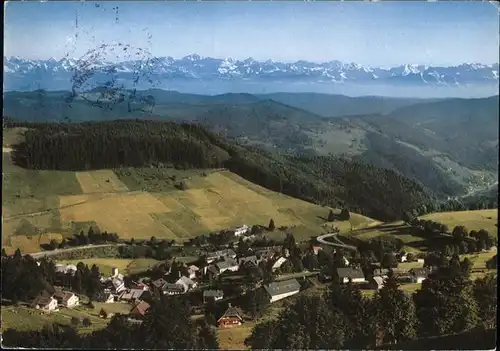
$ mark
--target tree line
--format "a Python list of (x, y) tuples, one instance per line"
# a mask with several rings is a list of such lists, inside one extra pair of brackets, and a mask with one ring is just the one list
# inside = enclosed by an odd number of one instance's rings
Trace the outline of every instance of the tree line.
[(181, 168), (226, 168), (248, 180), (272, 190), (311, 202), (332, 207), (347, 207), (352, 211), (385, 221), (399, 219), (404, 211), (418, 210), (420, 215), (423, 208), (431, 212), (437, 205), (434, 196), (420, 185), (393, 171), (334, 156), (294, 156), (274, 154), (254, 147), (243, 146), (234, 141), (227, 141), (195, 124), (153, 121), (121, 120), (112, 122), (67, 124), (58, 123), (26, 123), (7, 120), (5, 125), (9, 127), (19, 126), (32, 128), (25, 133), (25, 140), (14, 148), (12, 154), (14, 162), (20, 166), (33, 169), (76, 170), (129, 167), (144, 167), (160, 163)]
[(490, 329), (496, 326), (496, 277), (489, 275), (472, 282), (469, 277), (471, 268), (470, 262), (459, 260), (458, 255), (448, 259), (444, 258), (440, 267), (429, 276), (422, 284), (422, 288), (411, 296), (402, 291), (395, 276), (390, 273), (382, 289), (378, 290), (372, 299), (364, 297), (358, 287), (352, 283), (342, 284), (333, 282), (324, 296), (312, 296), (302, 295), (275, 319), (257, 324), (245, 343), (253, 349), (360, 349), (373, 348), (382, 344), (398, 344), (412, 339), (449, 334), (478, 329)]
[(411, 218), (407, 218), (408, 222), (412, 227), (414, 234), (421, 236), (427, 239), (432, 239), (433, 247), (446, 252), (449, 257), (455, 253), (462, 254), (477, 252), (488, 249), (497, 244), (497, 239), (486, 230), (481, 228), (479, 231), (473, 230), (469, 231), (464, 225), (456, 225), (452, 230), (446, 225), (432, 220), (418, 219), (417, 217)]
[(31, 301), (44, 292), (55, 293), (54, 286), (61, 286), (71, 290), (76, 293), (87, 295), (91, 300), (95, 300), (99, 295), (103, 293), (103, 288), (100, 281), (101, 275), (98, 268), (95, 264), (90, 268), (86, 264), (79, 262), (76, 266), (76, 271), (73, 273), (57, 272), (55, 262), (45, 257), (38, 261), (29, 255), (22, 256), (19, 249), (11, 256), (7, 257), (3, 256), (1, 260), (2, 265), (1, 269), (2, 275), (2, 297), (10, 300), (14, 303), (21, 301)]

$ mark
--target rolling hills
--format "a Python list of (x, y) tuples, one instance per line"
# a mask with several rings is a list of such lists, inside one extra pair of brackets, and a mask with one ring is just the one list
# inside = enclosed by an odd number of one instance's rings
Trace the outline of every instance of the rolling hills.
[(108, 90), (100, 88), (72, 98), (68, 92), (59, 91), (11, 92), (5, 94), (4, 115), (23, 121), (106, 121), (129, 118), (184, 121), (196, 121), (205, 127), (246, 145), (256, 145), (269, 151), (294, 155), (325, 155), (346, 156), (358, 161), (393, 170), (418, 182), (442, 198), (468, 195), (489, 187), (497, 181), (498, 159), (498, 96), (479, 99), (456, 99), (436, 100), (394, 99), (371, 97), (351, 98), (333, 95), (280, 93), (263, 95), (229, 94), (207, 96), (155, 89), (131, 92)]
[[(34, 130), (18, 127), (5, 129), (3, 160), (4, 177), (3, 188), (3, 246), (9, 252), (19, 247), (25, 252), (38, 252), (41, 244), (48, 243), (51, 239), (60, 240), (92, 225), (103, 231), (116, 232), (125, 238), (149, 238), (153, 236), (172, 239), (180, 242), (197, 235), (245, 223), (266, 225), (272, 217), (278, 226), (293, 226), (292, 231), (306, 237), (317, 234), (323, 230), (320, 226), (328, 212), (327, 208), (272, 191), (248, 181), (228, 170), (212, 169), (181, 169), (162, 167), (122, 167), (111, 169), (70, 171), (31, 169), (20, 167), (13, 162), (11, 156), (16, 153), (16, 143), (24, 144)], [(353, 213), (353, 221), (360, 226), (370, 223), (372, 219)], [(139, 122), (122, 121), (123, 131), (131, 131), (130, 127)], [(175, 186), (182, 180), (187, 183), (187, 189), (181, 190)], [(354, 187), (345, 190), (356, 191)]]

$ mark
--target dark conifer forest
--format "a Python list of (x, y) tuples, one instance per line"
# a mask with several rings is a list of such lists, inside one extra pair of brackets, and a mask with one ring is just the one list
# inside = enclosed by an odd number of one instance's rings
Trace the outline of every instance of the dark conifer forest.
[(221, 168), (226, 168), (248, 180), (272, 190), (315, 203), (335, 207), (346, 207), (355, 212), (385, 221), (400, 219), (405, 210), (419, 213), (436, 210), (434, 198), (424, 187), (393, 171), (333, 156), (298, 157), (273, 153), (241, 145), (233, 141), (228, 141), (196, 124), (138, 120), (120, 120), (109, 122), (90, 122), (69, 124), (57, 123), (34, 123), (16, 122), (7, 120), (6, 127), (30, 127), (25, 134), (25, 141), (14, 147), (13, 160), (19, 166), (31, 169), (76, 171), (109, 168), (132, 167)]

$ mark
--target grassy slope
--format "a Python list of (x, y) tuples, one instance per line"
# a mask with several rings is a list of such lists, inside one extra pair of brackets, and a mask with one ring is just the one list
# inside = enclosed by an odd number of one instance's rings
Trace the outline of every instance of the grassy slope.
[(81, 334), (106, 327), (109, 321), (99, 318), (99, 311), (103, 308), (109, 313), (121, 313), (126, 314), (130, 311), (132, 306), (126, 303), (118, 303), (108, 304), (93, 302), (95, 309), (90, 309), (85, 306), (79, 306), (72, 309), (62, 308), (57, 312), (47, 314), (24, 306), (12, 307), (14, 306), (2, 306), (2, 330), (13, 328), (17, 330), (41, 330), (46, 324), (58, 323), (70, 325), (72, 317), (76, 317), (81, 319), (85, 318), (89, 318), (92, 324), (88, 329), (80, 325), (78, 329)]
[[(323, 233), (322, 225), (329, 209), (273, 192), (249, 182), (229, 171), (207, 172), (203, 177), (204, 170), (192, 170), (186, 171), (161, 168), (108, 170), (84, 172), (37, 171), (23, 169), (12, 164), (9, 153), (4, 153), (3, 211), (4, 215), (2, 243), (8, 253), (19, 247), (24, 252), (40, 251), (39, 244), (74, 234), (94, 223), (103, 231), (116, 232), (123, 237), (146, 238), (155, 237), (174, 239), (179, 242), (197, 235), (246, 223), (266, 225), (272, 217), (278, 227), (288, 225), (299, 240)], [(372, 222), (369, 218), (353, 214), (353, 226), (359, 227)], [(17, 140), (22, 137), (18, 130), (4, 130), (7, 140)], [(173, 186), (181, 179), (185, 179), (189, 188), (183, 192)], [(340, 222), (336, 225), (347, 230), (348, 222)]]
[(97, 265), (101, 273), (107, 276), (111, 275), (113, 267), (119, 268), (119, 272), (125, 275), (138, 273), (152, 267), (158, 263), (159, 261), (152, 259), (142, 258), (144, 259), (120, 259), (98, 258), (93, 258), (89, 259), (65, 260), (60, 263), (72, 264), (76, 265), (77, 263), (82, 262), (90, 267), (95, 264)]
[[(486, 229), (491, 235), (495, 235), (498, 229), (495, 225), (498, 219), (498, 211), (492, 209), (488, 210), (465, 211), (451, 212), (435, 213), (420, 217), (423, 219), (436, 221), (448, 225), (451, 231), (456, 225), (463, 225), (469, 230), (473, 230)], [(357, 238), (366, 240), (384, 235), (393, 236), (399, 238), (409, 245), (421, 241), (422, 238), (409, 234), (409, 228), (401, 221), (386, 223), (376, 226), (356, 231), (352, 234)], [(409, 251), (419, 251), (423, 249), (418, 247), (406, 246)]]

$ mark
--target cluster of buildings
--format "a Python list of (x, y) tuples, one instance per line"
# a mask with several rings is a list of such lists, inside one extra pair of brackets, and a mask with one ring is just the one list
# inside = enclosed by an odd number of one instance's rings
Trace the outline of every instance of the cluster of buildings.
[[(248, 256), (238, 256), (232, 248), (203, 253), (200, 266), (193, 265), (183, 265), (174, 277), (171, 270), (159, 279), (153, 279), (144, 278), (127, 286), (123, 275), (119, 273), (118, 269), (114, 268), (110, 277), (102, 277), (103, 292), (96, 300), (103, 303), (126, 302), (132, 304), (129, 316), (131, 321), (140, 322), (149, 308), (149, 303), (155, 294), (170, 295), (180, 295), (195, 291), (202, 295), (203, 304), (223, 301), (232, 297), (225, 296), (223, 290), (211, 288), (204, 288), (203, 281), (209, 281), (225, 273), (238, 271), (244, 268), (256, 268), (263, 262), (274, 271), (279, 271), (282, 266), (289, 258), (289, 252), (279, 245), (264, 247), (254, 247)], [(364, 284), (374, 289), (382, 288), (389, 271), (376, 266), (367, 280), (362, 269), (351, 265), (348, 259), (343, 257), (345, 268), (337, 268), (336, 273), (341, 283), (351, 283)], [(58, 289), (54, 294), (41, 296), (34, 301), (32, 306), (45, 311), (57, 310), (59, 306), (71, 308), (79, 304), (79, 297), (71, 292)], [(290, 297), (300, 292), (301, 286), (296, 279), (288, 279), (267, 284), (256, 284), (255, 288), (262, 287), (271, 303)], [(229, 304), (227, 310), (217, 321), (217, 325), (222, 328), (226, 328), (239, 325), (243, 322), (243, 313), (236, 307)], [(415, 268), (410, 270), (393, 270), (398, 280), (402, 282), (411, 282), (420, 283), (427, 278), (429, 271), (424, 268)], [(74, 265), (57, 264), (56, 271), (66, 274), (74, 275), (77, 269)], [(249, 228), (246, 224), (231, 230), (236, 237), (247, 236)], [(407, 256), (405, 252), (401, 252), (396, 255), (399, 262), (407, 262)], [(312, 246), (311, 250), (316, 255), (323, 249), (319, 246)], [(331, 278), (323, 274), (323, 278)]]

